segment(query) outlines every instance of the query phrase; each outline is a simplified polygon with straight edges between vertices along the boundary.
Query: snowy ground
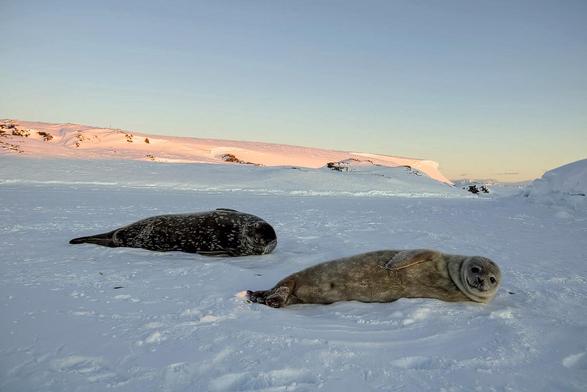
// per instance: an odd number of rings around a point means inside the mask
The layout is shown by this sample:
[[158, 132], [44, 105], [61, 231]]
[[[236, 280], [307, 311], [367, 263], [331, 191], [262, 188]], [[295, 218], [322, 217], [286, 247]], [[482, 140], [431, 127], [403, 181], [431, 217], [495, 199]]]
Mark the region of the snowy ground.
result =
[[[584, 391], [587, 387], [587, 213], [531, 203], [523, 197], [473, 198], [451, 190], [433, 197], [423, 188], [405, 197], [363, 192], [363, 183], [348, 181], [349, 192], [295, 193], [293, 184], [279, 175], [265, 177], [264, 188], [231, 189], [227, 177], [193, 167], [202, 182], [196, 182], [184, 166], [170, 166], [153, 176], [154, 166], [102, 161], [93, 172], [91, 165], [78, 161], [47, 161], [45, 169], [37, 160], [3, 158], [0, 163], [0, 391], [404, 391], [433, 390], [458, 391]], [[375, 249], [426, 247], [454, 253], [485, 255], [495, 260], [502, 267], [503, 284], [495, 300], [489, 305], [444, 303], [436, 300], [401, 300], [390, 304], [339, 303], [326, 306], [306, 305], [277, 309], [246, 303], [234, 296], [240, 290], [269, 288], [284, 275], [322, 261]], [[206, 210], [224, 206], [258, 214], [274, 225], [280, 241], [274, 254], [264, 256], [226, 259], [179, 253], [158, 253], [141, 250], [66, 244], [74, 236], [97, 233], [155, 214]], [[237, 171], [232, 176], [260, 183], [254, 171]], [[133, 180], [150, 177], [150, 186]], [[219, 184], [216, 190], [210, 190], [209, 183]]]

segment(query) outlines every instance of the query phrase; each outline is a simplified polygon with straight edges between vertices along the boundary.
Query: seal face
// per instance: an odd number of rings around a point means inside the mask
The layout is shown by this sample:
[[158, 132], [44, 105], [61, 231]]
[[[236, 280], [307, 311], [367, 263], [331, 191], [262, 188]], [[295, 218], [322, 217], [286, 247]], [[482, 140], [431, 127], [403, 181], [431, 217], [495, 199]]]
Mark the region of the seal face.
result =
[[322, 263], [295, 273], [281, 280], [271, 290], [253, 291], [246, 291], [250, 301], [277, 307], [305, 303], [328, 304], [333, 302], [354, 300], [364, 302], [392, 302], [400, 298], [432, 298], [451, 302], [472, 301], [486, 303], [492, 300], [495, 295], [501, 279], [499, 268], [494, 262], [486, 258], [444, 254], [430, 250], [384, 250], [366, 253]]
[[473, 301], [486, 303], [492, 300], [495, 296], [501, 280], [501, 273], [499, 267], [491, 260], [487, 258], [478, 256], [473, 256], [463, 260], [458, 269], [455, 262], [450, 266], [449, 271], [451, 278], [463, 293]]
[[267, 254], [273, 251], [277, 243], [276, 233], [271, 225], [257, 216], [229, 209], [222, 208], [212, 211], [186, 214], [164, 215], [147, 218], [106, 233], [72, 239], [69, 244], [89, 243], [111, 247], [128, 247], [141, 248], [157, 251], [180, 251], [212, 256], [239, 256]]

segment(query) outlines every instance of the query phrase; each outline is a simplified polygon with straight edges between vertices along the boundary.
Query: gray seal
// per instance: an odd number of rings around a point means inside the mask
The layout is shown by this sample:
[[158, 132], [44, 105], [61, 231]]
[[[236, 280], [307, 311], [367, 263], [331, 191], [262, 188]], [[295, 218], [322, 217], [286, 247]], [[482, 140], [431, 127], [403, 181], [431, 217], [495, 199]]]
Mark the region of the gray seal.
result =
[[281, 280], [271, 290], [257, 291], [247, 291], [247, 296], [250, 301], [278, 308], [294, 304], [328, 304], [340, 301], [383, 302], [392, 302], [401, 298], [432, 298], [450, 302], [471, 301], [482, 303], [488, 303], [493, 299], [500, 283], [501, 274], [498, 266], [488, 258], [477, 256], [450, 255], [430, 250], [380, 250], [322, 263], [295, 273]]
[[277, 241], [276, 233], [271, 225], [262, 219], [254, 215], [240, 212], [230, 209], [220, 208], [213, 211], [183, 214], [165, 215], [150, 217], [106, 233], [72, 239], [69, 243], [74, 244], [88, 243], [111, 247], [126, 247], [141, 248], [154, 251], [180, 251], [212, 256], [237, 256], [258, 255], [270, 253], [276, 247]]

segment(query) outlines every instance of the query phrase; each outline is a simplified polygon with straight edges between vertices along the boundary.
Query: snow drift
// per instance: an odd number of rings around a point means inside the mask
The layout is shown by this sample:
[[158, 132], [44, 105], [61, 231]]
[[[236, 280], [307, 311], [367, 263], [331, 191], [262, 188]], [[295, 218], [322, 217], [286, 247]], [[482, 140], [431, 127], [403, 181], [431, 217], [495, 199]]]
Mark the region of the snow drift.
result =
[[587, 159], [583, 159], [554, 169], [545, 173], [542, 178], [536, 180], [527, 186], [522, 195], [536, 202], [544, 204], [567, 207], [572, 209], [587, 211]]

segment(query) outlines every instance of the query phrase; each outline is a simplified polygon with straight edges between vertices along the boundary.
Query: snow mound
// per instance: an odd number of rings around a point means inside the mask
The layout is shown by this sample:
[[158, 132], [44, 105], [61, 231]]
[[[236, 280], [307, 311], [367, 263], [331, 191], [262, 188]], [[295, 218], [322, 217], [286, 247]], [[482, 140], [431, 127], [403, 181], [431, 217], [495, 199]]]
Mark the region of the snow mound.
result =
[[554, 169], [545, 173], [542, 178], [536, 180], [527, 186], [521, 195], [539, 203], [570, 208], [580, 211], [587, 211], [587, 158]]

